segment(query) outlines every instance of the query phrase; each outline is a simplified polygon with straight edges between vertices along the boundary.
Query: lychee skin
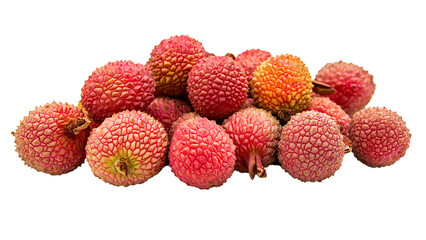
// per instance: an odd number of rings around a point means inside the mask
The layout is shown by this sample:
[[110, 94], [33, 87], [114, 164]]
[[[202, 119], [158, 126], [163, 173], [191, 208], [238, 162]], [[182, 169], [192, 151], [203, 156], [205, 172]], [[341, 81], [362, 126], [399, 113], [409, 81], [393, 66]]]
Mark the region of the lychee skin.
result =
[[279, 143], [279, 161], [283, 169], [293, 177], [304, 182], [309, 181], [313, 182], [317, 181], [321, 181], [333, 175], [341, 166], [346, 146], [338, 125], [331, 117], [324, 113], [313, 111], [307, 111], [297, 114], [284, 126], [281, 135], [281, 139]]
[[259, 176], [265, 175], [266, 176], [264, 168], [273, 163], [276, 159], [277, 155], [276, 155], [282, 127], [277, 119], [269, 112], [265, 110], [253, 107], [249, 107], [235, 113], [225, 120], [222, 126], [230, 136], [236, 146], [236, 161], [235, 170], [242, 172], [249, 172], [252, 179], [256, 173]]
[[314, 96], [307, 106], [307, 111], [312, 110], [325, 113], [327, 114], [335, 120], [343, 129], [342, 133], [346, 136], [349, 137], [348, 131], [351, 120], [350, 118], [342, 108], [334, 102], [329, 99], [328, 97]]
[[271, 57], [271, 53], [263, 50], [257, 49], [252, 49], [244, 51], [235, 58], [235, 61], [241, 64], [241, 65], [246, 71], [247, 77], [248, 75], [248, 80], [251, 81], [253, 75], [252, 74], [261, 63]]
[[107, 117], [111, 116], [115, 113], [126, 110], [137, 110], [144, 111], [149, 104], [154, 100], [155, 82], [148, 68], [140, 64], [129, 61], [118, 61], [111, 62], [95, 70], [92, 74], [86, 81], [81, 91], [81, 103], [89, 113], [93, 121], [99, 124]]
[[321, 69], [320, 69], [316, 76], [316, 81], [318, 81], [332, 86], [337, 92], [328, 96], [331, 100], [335, 102], [350, 116], [365, 107], [371, 99], [375, 90], [375, 85], [372, 75], [361, 67], [354, 64], [341, 61], [327, 64]]
[[198, 64], [193, 67], [189, 74], [187, 90], [188, 92], [188, 97], [195, 111], [202, 116], [211, 119], [224, 119], [242, 107], [248, 96], [248, 80], [244, 69], [236, 62], [232, 58], [225, 56], [212, 56], [199, 61]]
[[180, 180], [188, 185], [203, 189], [207, 189], [220, 186], [232, 175], [234, 168], [236, 159], [235, 152], [235, 146], [229, 136], [221, 126], [206, 118], [191, 118], [179, 124], [172, 138], [169, 150], [169, 164], [173, 172]]
[[173, 122], [170, 128], [169, 133], [169, 138], [170, 140], [173, 136], [176, 129], [179, 124], [189, 119], [194, 118], [200, 118], [202, 117], [198, 114], [194, 112], [188, 112], [181, 115], [177, 120]]
[[154, 75], [157, 91], [166, 96], [178, 97], [186, 95], [186, 90], [188, 74], [192, 67], [196, 64], [198, 60], [208, 55], [201, 43], [195, 39], [185, 35], [173, 36], [168, 39], [162, 40], [159, 45], [155, 46], [151, 53], [149, 61], [153, 75]]
[[397, 113], [387, 109], [384, 107], [371, 107], [362, 110], [354, 114], [349, 130], [350, 138], [352, 142], [352, 151], [356, 158], [368, 166], [373, 167], [380, 167], [389, 166], [393, 164], [405, 155], [406, 151], [409, 147], [411, 135], [404, 120]]
[[159, 97], [154, 99], [145, 111], [162, 123], [166, 131], [169, 133], [173, 122], [175, 121], [185, 113], [191, 112], [192, 108], [189, 103], [181, 100], [168, 97]]
[[162, 124], [151, 116], [143, 112], [133, 110], [131, 111], [125, 111], [115, 114], [111, 117], [107, 118], [101, 125], [92, 131], [88, 140], [86, 149], [87, 153], [87, 161], [95, 176], [110, 184], [117, 186], [128, 186], [143, 183], [161, 171], [166, 164], [166, 155], [168, 143], [168, 139], [167, 134]]
[[28, 113], [30, 114], [24, 118], [13, 134], [15, 138], [16, 150], [25, 164], [36, 170], [53, 175], [58, 175], [70, 172], [75, 169], [83, 163], [85, 158], [85, 147], [87, 139], [89, 135], [88, 123], [84, 121], [85, 117], [82, 111], [76, 107], [70, 104], [52, 102], [36, 108]]
[[279, 116], [280, 118], [285, 119], [290, 116], [305, 109], [307, 104], [311, 99], [311, 95], [313, 87], [311, 76], [308, 69], [302, 61], [298, 57], [287, 54], [272, 57], [263, 62], [258, 66], [257, 70], [253, 72], [253, 78], [251, 82], [251, 95], [255, 102], [255, 106], [271, 111], [275, 115]]

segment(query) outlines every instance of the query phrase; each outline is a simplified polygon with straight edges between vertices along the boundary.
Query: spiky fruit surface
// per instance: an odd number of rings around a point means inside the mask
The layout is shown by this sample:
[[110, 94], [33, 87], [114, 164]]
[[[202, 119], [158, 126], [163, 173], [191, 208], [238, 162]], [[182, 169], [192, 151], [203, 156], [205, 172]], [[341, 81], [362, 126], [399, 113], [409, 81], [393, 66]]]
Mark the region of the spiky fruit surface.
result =
[[173, 36], [168, 39], [161, 41], [159, 45], [155, 46], [151, 53], [151, 56], [149, 60], [153, 74], [155, 78], [156, 86], [157, 91], [164, 95], [177, 97], [186, 95], [186, 90], [188, 74], [189, 72], [199, 59], [209, 55], [205, 50], [202, 43], [186, 35], [179, 36]]
[[66, 103], [60, 103], [52, 102], [36, 108], [27, 115], [20, 123], [16, 130], [13, 134], [15, 138], [16, 150], [26, 165], [31, 167], [38, 171], [54, 175], [60, 175], [71, 171], [75, 169], [83, 163], [85, 158], [85, 147], [89, 131], [87, 127], [89, 123], [81, 110], [74, 106]]
[[292, 115], [305, 109], [307, 104], [311, 99], [311, 95], [313, 86], [311, 76], [305, 64], [298, 57], [287, 54], [285, 55], [280, 55], [270, 58], [259, 65], [256, 71], [253, 72], [253, 78], [251, 84], [251, 95], [255, 101], [255, 105], [261, 108], [268, 110], [283, 119], [287, 119]]
[[162, 123], [166, 131], [169, 133], [173, 122], [175, 121], [185, 113], [193, 111], [190, 104], [184, 101], [177, 99], [166, 97], [159, 97], [154, 99], [148, 107], [146, 111], [148, 113], [160, 122]]
[[124, 110], [137, 110], [144, 111], [147, 106], [154, 100], [155, 82], [148, 68], [140, 64], [134, 63], [131, 61], [118, 61], [111, 62], [95, 70], [92, 74], [86, 81], [81, 91], [81, 103], [89, 113], [94, 122], [99, 124], [107, 117]]
[[328, 96], [330, 99], [338, 104], [347, 114], [351, 115], [365, 107], [371, 99], [375, 90], [375, 84], [373, 80], [373, 76], [361, 67], [354, 64], [341, 61], [334, 63], [329, 63], [319, 70], [315, 80], [332, 86], [337, 92]]
[[259, 177], [266, 176], [266, 172], [264, 168], [268, 166], [275, 161], [282, 128], [279, 122], [270, 112], [254, 107], [249, 107], [235, 113], [225, 120], [223, 124], [224, 128], [231, 138], [236, 146], [236, 161], [235, 170], [242, 172], [249, 172], [251, 178], [253, 179], [256, 173]]
[[235, 59], [236, 62], [240, 63], [240, 64], [246, 71], [247, 77], [248, 75], [248, 80], [251, 81], [253, 72], [255, 71], [258, 66], [262, 62], [266, 60], [271, 56], [270, 52], [258, 49], [250, 49], [252, 50], [247, 50], [238, 55]]
[[236, 158], [235, 153], [235, 146], [229, 136], [221, 126], [206, 118], [191, 118], [179, 124], [172, 138], [169, 151], [169, 164], [174, 174], [182, 181], [188, 185], [204, 189], [221, 186], [232, 175], [234, 168]]
[[405, 155], [406, 151], [409, 147], [411, 135], [404, 120], [397, 113], [387, 109], [384, 107], [371, 107], [362, 110], [354, 114], [349, 130], [350, 138], [352, 141], [353, 152], [356, 158], [365, 164], [372, 167], [382, 167], [391, 165]]
[[199, 61], [198, 65], [195, 65], [189, 74], [187, 90], [189, 95], [187, 95], [195, 111], [202, 116], [212, 119], [222, 119], [230, 115], [242, 107], [248, 96], [248, 80], [244, 69], [230, 57], [224, 56], [212, 56]]
[[111, 117], [107, 118], [101, 125], [92, 131], [88, 140], [86, 149], [87, 153], [87, 161], [95, 176], [96, 176], [108, 183], [118, 186], [127, 186], [142, 183], [158, 173], [166, 165], [166, 155], [168, 143], [168, 139], [167, 134], [162, 124], [151, 116], [143, 112], [132, 110], [134, 111], [125, 111], [115, 114]]
[[350, 118], [342, 108], [334, 102], [329, 99], [328, 97], [314, 96], [310, 102], [308, 103], [306, 111], [307, 110], [316, 110], [314, 111], [322, 112], [327, 114], [331, 117], [343, 128], [343, 132], [342, 132], [345, 136], [349, 137], [348, 131], [351, 120]]
[[333, 175], [341, 166], [346, 146], [344, 139], [336, 122], [327, 114], [314, 111], [306, 111], [293, 116], [291, 119], [283, 128], [279, 145], [279, 161], [283, 169], [289, 173], [293, 177], [302, 181], [321, 181]]
[[169, 134], [170, 140], [174, 134], [175, 131], [178, 125], [183, 122], [189, 119], [194, 118], [200, 118], [202, 117], [198, 114], [194, 112], [183, 113], [177, 120], [173, 122], [170, 129]]

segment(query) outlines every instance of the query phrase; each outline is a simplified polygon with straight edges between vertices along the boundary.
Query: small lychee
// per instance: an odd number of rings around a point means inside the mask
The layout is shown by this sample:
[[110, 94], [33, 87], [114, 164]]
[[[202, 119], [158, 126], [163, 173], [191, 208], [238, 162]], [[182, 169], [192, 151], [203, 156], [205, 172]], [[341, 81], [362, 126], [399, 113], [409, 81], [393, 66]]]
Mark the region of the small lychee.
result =
[[66, 103], [60, 103], [52, 102], [36, 108], [30, 112], [20, 123], [15, 132], [11, 132], [15, 136], [16, 150], [25, 164], [36, 170], [53, 175], [58, 175], [70, 172], [75, 169], [83, 163], [85, 158], [85, 147], [87, 139], [89, 135], [89, 127], [90, 122], [80, 109], [73, 105]]
[[279, 161], [283, 169], [295, 178], [305, 182], [309, 181], [313, 182], [317, 181], [321, 181], [333, 175], [340, 167], [342, 163], [343, 157], [347, 149], [346, 143], [338, 125], [330, 116], [324, 113], [313, 111], [305, 111], [295, 115], [291, 119], [283, 128], [281, 135], [281, 139], [279, 143]]
[[371, 167], [380, 167], [389, 166], [393, 164], [405, 155], [406, 151], [409, 147], [411, 136], [405, 122], [399, 114], [383, 107], [369, 107], [354, 114], [349, 130], [350, 139], [352, 140], [353, 149], [352, 150], [356, 158], [365, 164]]
[[235, 146], [229, 136], [221, 126], [206, 118], [196, 118], [186, 120], [178, 125], [171, 140], [169, 151], [169, 164], [173, 172], [180, 180], [188, 185], [203, 189], [207, 189], [220, 186], [232, 175], [234, 168], [236, 159], [235, 152]]
[[263, 50], [257, 49], [251, 49], [243, 52], [236, 57], [234, 61], [238, 62], [246, 71], [248, 78], [249, 83], [252, 79], [253, 73], [260, 64], [264, 61], [271, 57], [271, 53]]
[[255, 175], [262, 177], [266, 177], [266, 172], [265, 168], [275, 161], [277, 156], [278, 143], [280, 139], [282, 128], [278, 120], [269, 112], [265, 110], [253, 107], [249, 107], [235, 113], [225, 120], [223, 124], [224, 128], [231, 138], [236, 146], [236, 161], [235, 170], [242, 172], [248, 172], [252, 180]]
[[143, 183], [161, 171], [166, 164], [166, 155], [168, 143], [167, 133], [161, 123], [148, 114], [143, 112], [133, 110], [120, 112], [115, 114], [111, 117], [105, 119], [103, 123], [92, 131], [88, 140], [86, 149], [87, 153], [87, 161], [95, 176], [110, 184], [118, 186], [128, 186]]

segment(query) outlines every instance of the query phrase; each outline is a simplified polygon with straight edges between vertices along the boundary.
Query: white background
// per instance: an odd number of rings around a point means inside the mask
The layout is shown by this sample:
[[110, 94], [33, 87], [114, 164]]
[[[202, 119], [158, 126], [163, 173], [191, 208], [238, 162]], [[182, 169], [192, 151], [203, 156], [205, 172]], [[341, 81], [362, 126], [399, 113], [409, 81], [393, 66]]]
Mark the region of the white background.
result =
[[[154, 3], [119, 1], [1, 1], [0, 6], [1, 130], [0, 189], [0, 239], [227, 239], [426, 239], [425, 226], [426, 221], [425, 172], [426, 167], [424, 109], [426, 39], [425, 34], [425, 7], [418, 1], [292, 1], [256, 1], [158, 1]], [[189, 187], [177, 179], [168, 166], [144, 184], [128, 187], [114, 187], [95, 177], [86, 163], [69, 174], [54, 176], [38, 172], [24, 165], [14, 150], [14, 139], [11, 134], [24, 116], [37, 105], [58, 101], [77, 104], [80, 98], [80, 89], [92, 71], [110, 61], [127, 60], [144, 63], [148, 60], [151, 51], [162, 39], [185, 34], [202, 42], [206, 50], [219, 55], [231, 52], [236, 55], [248, 49], [258, 48], [269, 51], [274, 55], [289, 53], [300, 57], [309, 68], [313, 77], [325, 63], [342, 60], [360, 65], [374, 75], [376, 91], [369, 106], [386, 106], [402, 115], [412, 133], [411, 145], [405, 157], [392, 166], [378, 169], [370, 168], [357, 161], [351, 153], [346, 155], [342, 166], [334, 176], [320, 183], [303, 183], [292, 178], [278, 166], [268, 167], [268, 178], [250, 180], [249, 175], [236, 172], [222, 187], [205, 190]]]

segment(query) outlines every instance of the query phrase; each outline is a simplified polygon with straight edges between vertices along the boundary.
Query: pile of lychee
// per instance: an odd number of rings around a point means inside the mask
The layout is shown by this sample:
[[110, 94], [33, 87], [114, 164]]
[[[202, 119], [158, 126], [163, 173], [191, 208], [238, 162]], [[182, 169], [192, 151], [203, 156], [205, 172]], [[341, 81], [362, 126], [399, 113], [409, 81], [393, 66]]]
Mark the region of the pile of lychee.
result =
[[25, 164], [38, 171], [54, 175], [67, 173], [77, 168], [86, 160], [95, 176], [112, 185], [125, 186], [143, 183], [158, 173], [168, 164], [177, 178], [188, 185], [204, 189], [220, 186], [236, 171], [249, 173], [250, 178], [267, 176], [267, 166], [277, 164], [293, 177], [302, 181], [318, 182], [330, 177], [340, 168], [345, 154], [352, 151], [357, 159], [371, 167], [381, 167], [391, 165], [404, 156], [409, 146], [411, 135], [405, 123], [398, 114], [384, 107], [366, 107], [373, 95], [375, 88], [372, 75], [359, 66], [341, 61], [326, 64], [313, 79], [307, 67], [299, 57], [287, 54], [273, 56], [267, 51], [256, 49], [248, 50], [236, 56], [229, 54], [218, 56], [205, 50], [200, 42], [188, 36], [172, 36], [155, 46], [147, 63], [141, 64], [130, 61], [120, 61], [110, 62], [94, 70], [82, 86], [80, 103], [74, 104], [52, 102], [36, 108], [23, 118], [16, 130], [12, 133], [15, 138], [16, 150]]

